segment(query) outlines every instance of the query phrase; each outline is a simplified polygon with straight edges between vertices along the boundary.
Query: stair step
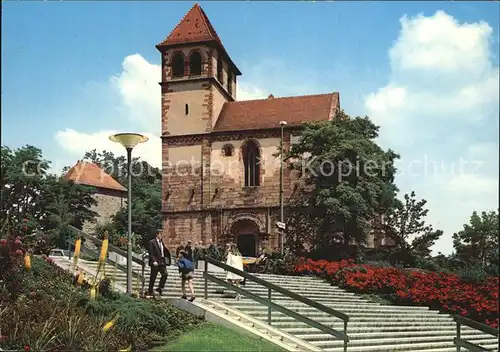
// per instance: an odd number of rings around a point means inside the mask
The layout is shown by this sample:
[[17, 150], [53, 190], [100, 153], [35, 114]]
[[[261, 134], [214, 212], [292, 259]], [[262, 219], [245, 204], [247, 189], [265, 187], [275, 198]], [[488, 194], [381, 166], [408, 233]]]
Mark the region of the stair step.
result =
[[[403, 328], [403, 327], [431, 329], [442, 327], [449, 328], [455, 327], [453, 321], [444, 322], [442, 321], [424, 321], [420, 322], [412, 321], [383, 321], [375, 323], [371, 321], [362, 321], [360, 322], [349, 322], [348, 327], [348, 332], [354, 329], [374, 329], [379, 330], [382, 328]], [[272, 321], [273, 326], [281, 328], [293, 328], [310, 327], [306, 324], [298, 321], [290, 320], [292, 321]], [[338, 330], [343, 330], [343, 323], [340, 319], [334, 320], [330, 321], [324, 321], [323, 324]], [[268, 319], [260, 319], [264, 321]]]
[[[390, 309], [394, 307], [380, 305], [360, 307], [359, 305], [345, 306], [347, 305], [338, 305], [334, 306], [330, 305], [328, 306], [339, 311], [342, 307], [342, 312], [349, 315], [366, 314], [371, 314], [410, 315], [419, 315], [426, 316], [430, 314], [439, 314], [439, 312], [434, 310], [414, 309], [409, 310], [397, 309]], [[235, 309], [244, 310], [251, 310], [255, 312], [260, 312], [264, 311], [267, 312], [268, 307], [260, 305], [246, 305], [238, 304], [238, 302], [231, 302], [231, 306]], [[298, 306], [291, 306], [287, 304], [287, 308], [304, 315], [312, 313], [320, 311], [314, 307], [310, 307], [306, 305]]]
[[[418, 331], [410, 330], [412, 331], [388, 332], [363, 332], [353, 333], [348, 330], [348, 334], [351, 341], [365, 339], [390, 338], [398, 338], [413, 337], [417, 336], [421, 337], [434, 336], [450, 336], [454, 337], [456, 333], [456, 329], [433, 330], [423, 331]], [[333, 336], [323, 333], [316, 333], [312, 332], [308, 333], [299, 333], [301, 332], [295, 334], [297, 337], [306, 341], [314, 341], [331, 340]], [[479, 331], [470, 331], [466, 332], [462, 332], [462, 338], [470, 339], [487, 338], [490, 336], [484, 334]]]
[[[431, 344], [438, 343], [449, 343], [453, 344], [453, 335], [449, 335], [447, 336], [425, 336], [397, 338], [392, 338], [389, 336], [385, 338], [375, 339], [362, 339], [349, 341], [348, 345], [349, 349], [357, 347], [373, 347], [388, 344], [388, 340], [393, 344], [402, 345], [416, 343], [424, 343], [426, 342]], [[339, 347], [343, 346], [343, 341], [333, 338], [329, 340], [310, 341], [310, 343], [321, 348], [335, 347]], [[471, 342], [482, 345], [494, 342], [495, 340], [491, 338], [489, 339], [479, 338], [471, 341]]]

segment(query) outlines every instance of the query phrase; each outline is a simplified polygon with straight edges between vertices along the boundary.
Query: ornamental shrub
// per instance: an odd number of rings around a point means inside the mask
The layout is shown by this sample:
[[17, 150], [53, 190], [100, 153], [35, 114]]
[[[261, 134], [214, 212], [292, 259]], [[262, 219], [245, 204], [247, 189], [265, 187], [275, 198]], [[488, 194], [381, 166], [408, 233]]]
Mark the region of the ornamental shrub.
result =
[[365, 294], [375, 294], [390, 298], [393, 303], [405, 305], [419, 305], [441, 310], [446, 313], [457, 314], [498, 328], [499, 319], [498, 308], [498, 293], [499, 277], [474, 277], [474, 281], [466, 280], [458, 275], [441, 272], [427, 272], [411, 270], [404, 270], [392, 267], [378, 267], [356, 264], [351, 260], [345, 260], [338, 262], [330, 262], [323, 260], [315, 261], [308, 259], [301, 259], [294, 269], [297, 274], [321, 276], [333, 284], [353, 292]]

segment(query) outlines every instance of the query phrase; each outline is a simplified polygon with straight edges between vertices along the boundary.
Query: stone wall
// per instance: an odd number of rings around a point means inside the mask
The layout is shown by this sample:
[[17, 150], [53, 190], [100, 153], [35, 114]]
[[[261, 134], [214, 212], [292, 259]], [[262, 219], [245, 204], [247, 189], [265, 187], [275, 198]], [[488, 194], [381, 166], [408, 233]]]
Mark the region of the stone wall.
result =
[[258, 225], [260, 232], [256, 234], [258, 239], [256, 246], [261, 247], [279, 248], [280, 244], [279, 239], [279, 234], [274, 224], [279, 218], [279, 209], [250, 208], [236, 209], [212, 210], [194, 212], [170, 213], [164, 214], [163, 231], [165, 244], [170, 250], [174, 250], [182, 242], [185, 244], [187, 240], [207, 244], [210, 240], [222, 246], [229, 242], [237, 242], [237, 234], [231, 233], [232, 226], [243, 219], [250, 219]]
[[[273, 223], [279, 220], [279, 198], [280, 166], [279, 159], [274, 156], [280, 145], [279, 130], [251, 135], [258, 143], [262, 158], [261, 167], [261, 184], [257, 187], [245, 187], [242, 146], [250, 137], [235, 134], [221, 138], [215, 136], [199, 139], [171, 138], [163, 143], [164, 166], [163, 171], [163, 193], [164, 231], [166, 244], [173, 248], [189, 239], [196, 242], [202, 241], [206, 244], [210, 238], [223, 243], [237, 240], [230, 232], [230, 225], [240, 218], [253, 214], [253, 221], [260, 224], [259, 246], [279, 247], [278, 234]], [[284, 196], [285, 204], [292, 193], [296, 181], [285, 165], [284, 172]], [[173, 165], [180, 160], [189, 158], [197, 162], [190, 164]], [[222, 147], [232, 144], [233, 155], [225, 155]], [[289, 147], [290, 136], [285, 134], [285, 150]]]
[[107, 189], [97, 188], [96, 192], [93, 196], [98, 204], [91, 208], [100, 215], [96, 218], [97, 222], [93, 223], [86, 222], [83, 227], [82, 230], [87, 233], [93, 233], [97, 224], [104, 224], [111, 221], [111, 217], [117, 213], [120, 209], [126, 205], [126, 192], [111, 190]]

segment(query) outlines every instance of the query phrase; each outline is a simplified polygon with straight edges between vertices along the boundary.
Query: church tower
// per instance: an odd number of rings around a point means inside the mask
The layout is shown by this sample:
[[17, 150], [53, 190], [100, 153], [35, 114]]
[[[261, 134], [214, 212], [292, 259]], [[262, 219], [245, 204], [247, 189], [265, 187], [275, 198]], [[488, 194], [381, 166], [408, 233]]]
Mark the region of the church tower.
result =
[[237, 76], [241, 74], [229, 56], [206, 14], [196, 3], [182, 19], [165, 40], [156, 46], [162, 57], [161, 93], [162, 143], [162, 195], [163, 237], [167, 246], [172, 249], [187, 241], [224, 244], [230, 242], [236, 243], [244, 256], [255, 256], [261, 247], [280, 248], [284, 238], [274, 224], [280, 219], [280, 199], [289, 200], [301, 186], [301, 180], [286, 169], [281, 173], [280, 163], [275, 154], [281, 144], [287, 151], [292, 143], [292, 137], [299, 136], [304, 121], [330, 121], [339, 109], [339, 93], [333, 93], [291, 97], [283, 97], [240, 101], [236, 100]]
[[164, 239], [168, 246], [174, 246], [189, 239], [206, 242], [211, 238], [212, 216], [210, 212], [205, 211], [210, 204], [211, 194], [210, 174], [212, 143], [210, 136], [224, 104], [235, 101], [237, 78], [241, 73], [230, 58], [206, 14], [199, 5], [195, 4], [182, 19], [164, 41], [156, 45], [162, 56], [161, 94], [162, 142], [162, 203]]
[[162, 135], [181, 135], [207, 133], [211, 132], [224, 103], [236, 100], [236, 92], [237, 76], [242, 74], [235, 65], [224, 48], [220, 39], [204, 11], [199, 5], [195, 4], [172, 31], [167, 38], [156, 46], [162, 56]]

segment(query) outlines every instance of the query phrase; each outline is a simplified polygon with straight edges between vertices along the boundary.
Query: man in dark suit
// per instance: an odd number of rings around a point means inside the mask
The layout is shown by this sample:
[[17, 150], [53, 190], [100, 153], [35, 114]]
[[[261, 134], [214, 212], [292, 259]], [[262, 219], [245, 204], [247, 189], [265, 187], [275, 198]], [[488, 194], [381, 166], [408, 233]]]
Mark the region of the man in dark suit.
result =
[[153, 288], [159, 271], [161, 275], [159, 285], [156, 290], [161, 296], [168, 276], [167, 267], [171, 265], [171, 255], [169, 251], [163, 242], [162, 237], [162, 231], [161, 229], [157, 231], [155, 238], [149, 241], [148, 252], [149, 250], [149, 265], [151, 268], [150, 278], [148, 291], [148, 295], [153, 296]]

